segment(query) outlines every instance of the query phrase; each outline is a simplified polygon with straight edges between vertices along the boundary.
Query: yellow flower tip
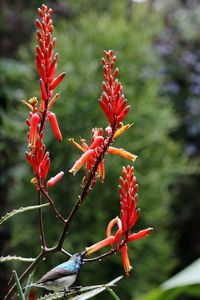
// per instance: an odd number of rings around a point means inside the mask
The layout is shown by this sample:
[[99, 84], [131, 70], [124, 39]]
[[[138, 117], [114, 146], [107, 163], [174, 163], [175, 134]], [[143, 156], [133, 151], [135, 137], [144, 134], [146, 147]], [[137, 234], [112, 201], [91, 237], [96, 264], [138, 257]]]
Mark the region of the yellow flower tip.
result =
[[132, 155], [132, 159], [130, 159], [134, 162], [135, 162], [138, 156], [137, 156], [133, 154]]
[[33, 97], [29, 99], [28, 103], [33, 107], [35, 107], [38, 103], [38, 101], [36, 97]]
[[34, 185], [38, 185], [38, 181], [36, 177], [33, 177], [30, 182]]
[[132, 265], [131, 267], [130, 265], [128, 270], [125, 270], [125, 274], [128, 278], [129, 277], [129, 273], [130, 273], [132, 269]]
[[113, 137], [113, 139], [114, 139], [120, 135], [132, 126], [134, 123], [123, 125], [123, 123], [121, 123], [121, 127], [117, 130], [116, 131]]
[[75, 176], [77, 172], [74, 168], [71, 168], [69, 171], [69, 173], [71, 173]]
[[32, 111], [33, 111], [33, 109], [32, 105], [28, 103], [28, 102], [23, 99], [20, 99], [20, 102], [25, 105]]
[[69, 138], [68, 141], [73, 145], [79, 149], [83, 152], [85, 152], [85, 150], [80, 144], [76, 142], [74, 138]]
[[88, 256], [94, 252], [92, 251], [91, 247], [87, 247], [85, 248], [86, 252], [85, 256]]

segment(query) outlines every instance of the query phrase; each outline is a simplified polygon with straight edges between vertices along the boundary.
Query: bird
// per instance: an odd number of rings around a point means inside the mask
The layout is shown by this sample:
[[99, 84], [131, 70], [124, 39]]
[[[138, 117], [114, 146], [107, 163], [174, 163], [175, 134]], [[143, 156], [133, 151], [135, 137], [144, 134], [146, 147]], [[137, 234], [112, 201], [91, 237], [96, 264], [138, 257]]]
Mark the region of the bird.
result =
[[71, 258], [67, 261], [58, 265], [42, 276], [40, 280], [25, 287], [25, 288], [30, 287], [38, 287], [47, 289], [47, 290], [55, 292], [68, 291], [70, 286], [75, 282], [79, 273], [81, 266], [83, 263], [83, 254], [81, 253], [77, 253], [73, 255], [72, 254]]

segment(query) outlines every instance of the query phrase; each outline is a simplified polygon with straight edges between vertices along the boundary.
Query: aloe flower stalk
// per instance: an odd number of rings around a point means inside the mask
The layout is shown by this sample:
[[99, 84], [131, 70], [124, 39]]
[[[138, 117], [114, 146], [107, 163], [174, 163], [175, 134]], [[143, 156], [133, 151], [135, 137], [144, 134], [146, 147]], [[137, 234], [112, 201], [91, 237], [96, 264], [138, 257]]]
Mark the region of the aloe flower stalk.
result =
[[[132, 268], [130, 262], [128, 254], [128, 243], [137, 240], [146, 236], [154, 229], [150, 227], [135, 233], [131, 233], [132, 228], [135, 224], [140, 214], [140, 210], [136, 208], [138, 197], [137, 193], [138, 187], [134, 173], [134, 167], [127, 165], [129, 166], [123, 167], [123, 175], [119, 178], [120, 183], [119, 187], [120, 197], [120, 217], [121, 218], [117, 217], [111, 220], [108, 225], [106, 231], [106, 238], [99, 242], [91, 246], [86, 248], [87, 255], [89, 255], [104, 248], [108, 246], [114, 247], [115, 251], [120, 251], [125, 272], [127, 277]], [[118, 226], [114, 235], [112, 232], [114, 226]]]

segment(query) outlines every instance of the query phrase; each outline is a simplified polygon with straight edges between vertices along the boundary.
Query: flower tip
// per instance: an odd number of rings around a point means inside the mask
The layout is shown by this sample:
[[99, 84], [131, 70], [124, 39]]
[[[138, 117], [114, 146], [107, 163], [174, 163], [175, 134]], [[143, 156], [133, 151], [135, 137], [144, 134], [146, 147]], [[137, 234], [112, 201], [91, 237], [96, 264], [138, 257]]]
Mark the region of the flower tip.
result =
[[76, 170], [73, 168], [72, 167], [69, 171], [69, 173], [72, 173], [75, 177], [76, 173]]
[[130, 159], [134, 162], [135, 162], [138, 156], [137, 156], [133, 154], [132, 155], [132, 159]]

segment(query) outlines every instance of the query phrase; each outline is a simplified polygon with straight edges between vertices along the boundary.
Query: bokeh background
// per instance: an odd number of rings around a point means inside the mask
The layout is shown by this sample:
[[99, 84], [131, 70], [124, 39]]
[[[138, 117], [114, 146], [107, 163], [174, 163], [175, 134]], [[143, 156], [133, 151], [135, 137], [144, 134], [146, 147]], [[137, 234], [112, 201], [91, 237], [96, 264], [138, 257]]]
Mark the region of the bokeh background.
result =
[[[51, 154], [51, 176], [61, 170], [65, 170], [65, 178], [51, 190], [57, 207], [67, 215], [81, 190], [80, 184], [84, 171], [74, 177], [67, 172], [80, 153], [67, 142], [67, 138], [90, 137], [91, 129], [96, 126], [103, 127], [108, 126], [98, 103], [101, 92], [101, 83], [103, 79], [101, 61], [104, 49], [113, 49], [117, 55], [120, 72], [119, 78], [123, 85], [125, 94], [132, 108], [126, 121], [135, 125], [117, 141], [117, 146], [139, 155], [135, 166], [136, 174], [139, 184], [139, 203], [142, 213], [135, 230], [151, 226], [155, 228], [154, 232], [147, 238], [131, 244], [129, 250], [133, 271], [128, 279], [121, 281], [115, 291], [121, 299], [137, 299], [161, 284], [170, 277], [197, 259], [200, 253], [200, 175], [199, 171], [200, 147], [200, 4], [198, 0], [149, 0], [143, 3], [138, 3], [128, 0], [77, 0], [45, 1], [55, 11], [53, 16], [59, 54], [59, 71], [67, 72], [67, 77], [62, 85], [62, 94], [54, 109], [57, 115], [64, 139], [63, 143], [58, 145], [50, 131], [46, 141]], [[36, 10], [43, 2], [32, 0], [0, 0], [0, 36], [1, 40], [0, 59], [0, 192], [0, 216], [15, 208], [36, 204], [35, 190], [30, 183], [32, 176], [30, 169], [24, 159], [27, 129], [25, 123], [28, 112], [25, 107], [20, 104], [19, 99], [28, 99], [33, 96], [39, 96], [38, 78], [34, 63], [36, 39], [34, 35], [35, 27]], [[119, 214], [118, 178], [122, 167], [128, 162], [118, 157], [110, 157], [106, 162], [106, 180], [103, 186], [99, 183], [86, 200], [75, 221], [65, 242], [65, 247], [70, 253], [82, 251], [85, 247], [104, 238], [107, 222]], [[13, 218], [4, 226], [0, 227], [0, 251], [3, 256], [11, 254], [26, 257], [35, 257], [40, 251], [37, 212], [28, 212]], [[82, 285], [89, 285], [106, 282], [123, 273], [120, 255], [116, 255], [99, 262], [84, 265], [79, 279]], [[47, 208], [44, 212], [45, 229], [49, 244], [53, 246], [58, 238], [61, 228]], [[15, 268], [19, 274], [27, 267], [27, 263], [14, 263], [0, 264], [0, 295], [4, 294], [11, 269]], [[64, 260], [62, 255], [52, 255], [39, 266], [33, 280], [36, 280], [50, 268]], [[200, 299], [198, 295], [191, 296], [186, 293], [176, 299], [185, 300]], [[96, 299], [111, 299], [110, 294], [101, 294]]]

